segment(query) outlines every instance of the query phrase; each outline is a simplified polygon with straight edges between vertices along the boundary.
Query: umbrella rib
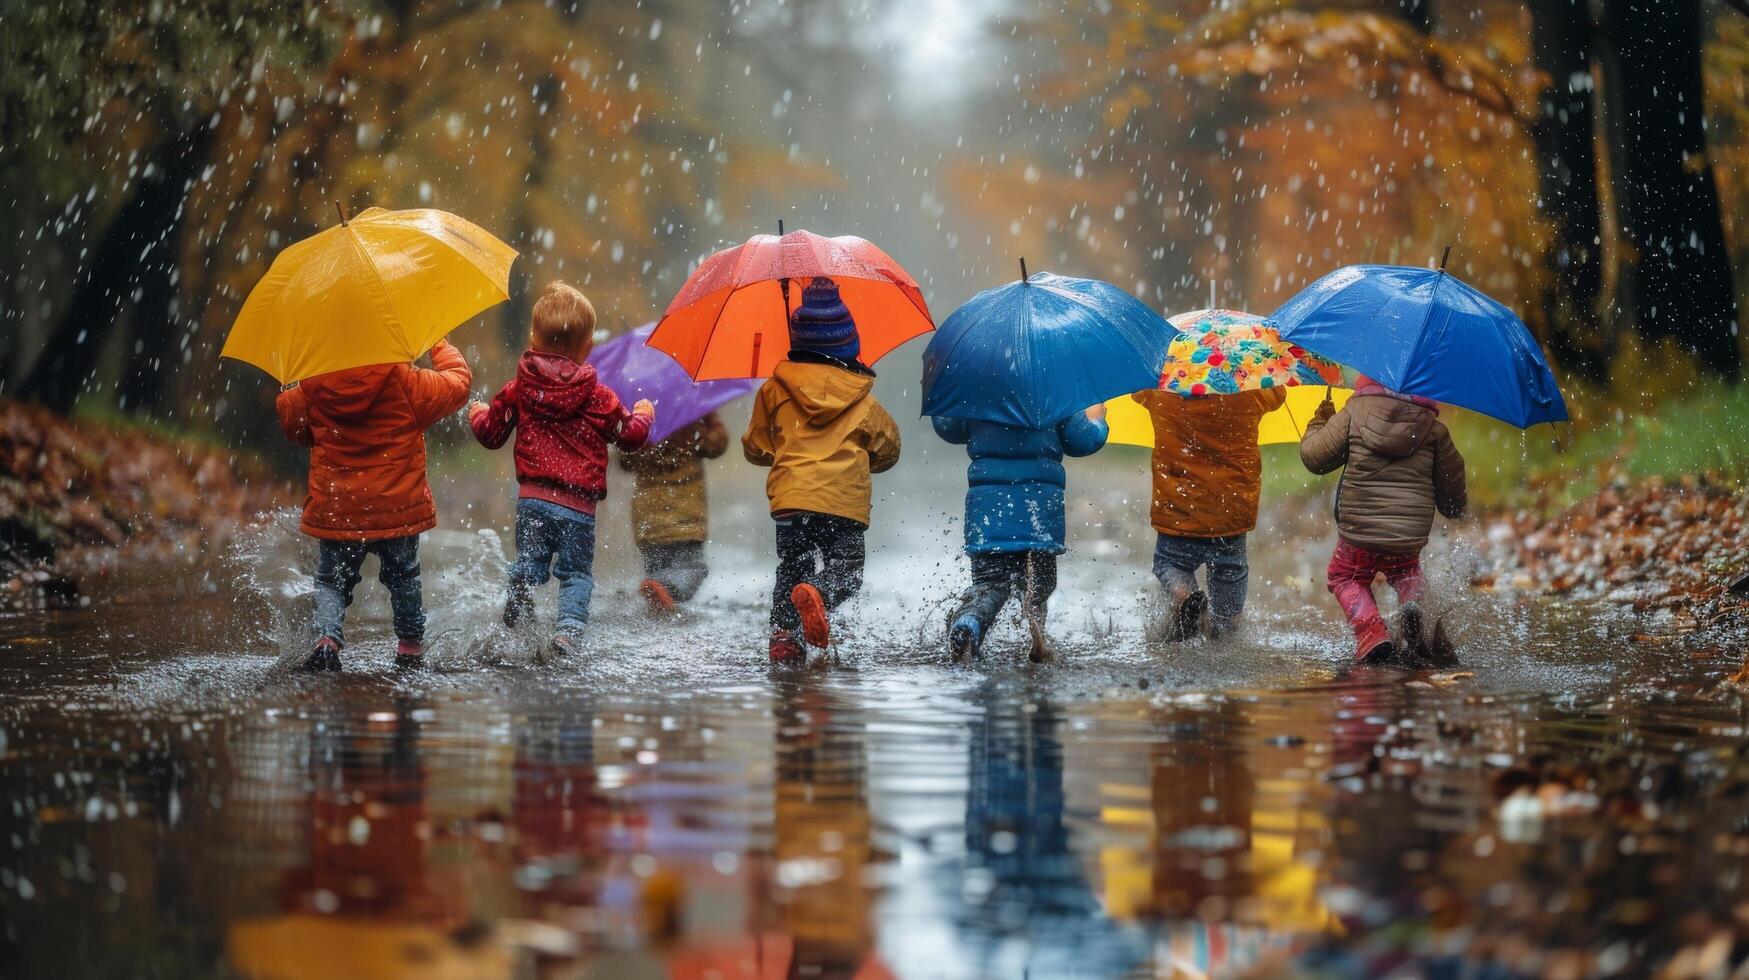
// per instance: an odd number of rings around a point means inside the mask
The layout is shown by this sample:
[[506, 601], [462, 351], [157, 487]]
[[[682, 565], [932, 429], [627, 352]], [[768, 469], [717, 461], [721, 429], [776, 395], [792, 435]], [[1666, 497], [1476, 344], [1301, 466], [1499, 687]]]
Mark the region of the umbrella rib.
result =
[[[704, 347], [701, 351], [698, 363], [694, 370], [702, 373], [704, 363], [716, 343], [718, 327], [721, 323], [721, 318], [729, 303], [741, 288], [749, 288], [754, 284], [750, 283], [745, 287], [740, 284], [740, 276], [752, 253], [750, 248], [743, 246], [736, 258], [734, 267], [731, 271], [729, 289], [725, 292], [723, 300], [713, 316]], [[781, 262], [781, 244], [779, 256]]]
[[[375, 264], [357, 236], [349, 227], [343, 226], [341, 230], [363, 261], [370, 274], [371, 280], [376, 284], [384, 302], [395, 319], [397, 331], [404, 346], [408, 349], [413, 347], [406, 334], [406, 325], [403, 317], [394, 303], [392, 295]], [[409, 360], [416, 360], [424, 351], [414, 351]]]

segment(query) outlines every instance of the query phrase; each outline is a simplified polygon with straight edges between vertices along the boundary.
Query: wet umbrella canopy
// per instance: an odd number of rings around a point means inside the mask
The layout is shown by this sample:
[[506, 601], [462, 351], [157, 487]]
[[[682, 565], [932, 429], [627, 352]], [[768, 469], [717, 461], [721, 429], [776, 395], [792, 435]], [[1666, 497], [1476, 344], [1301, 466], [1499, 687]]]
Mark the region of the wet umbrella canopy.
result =
[[1283, 338], [1353, 368], [1393, 390], [1463, 407], [1523, 428], [1543, 422], [1566, 421], [1567, 407], [1539, 347], [1523, 322], [1508, 308], [1441, 269], [1363, 265], [1344, 267], [1317, 280], [1278, 309], [1274, 315]]
[[1106, 282], [1041, 273], [981, 292], [947, 318], [924, 353], [923, 414], [983, 420], [1029, 428], [1048, 427], [1076, 412], [1125, 394], [1157, 385], [1168, 346], [1176, 332], [1161, 316], [1124, 291]]
[[655, 444], [717, 409], [756, 390], [758, 380], [740, 379], [694, 382], [671, 356], [646, 344], [655, 324], [649, 323], [597, 345], [587, 360], [597, 368], [600, 379], [628, 405], [645, 398], [655, 404], [656, 412], [649, 436], [650, 443]]
[[283, 383], [353, 367], [415, 360], [460, 323], [507, 298], [508, 279], [516, 251], [473, 223], [446, 212], [431, 210], [390, 211], [374, 207], [285, 249], [249, 295], [226, 341], [222, 355], [255, 364]]
[[700, 380], [765, 377], [789, 353], [787, 327], [789, 312], [800, 304], [802, 287], [814, 276], [832, 277], [858, 325], [863, 363], [872, 364], [899, 345], [934, 328], [927, 305], [914, 279], [876, 245], [855, 236], [827, 238], [801, 229], [781, 236], [757, 235], [744, 244], [713, 254], [688, 278], [663, 315], [648, 343], [672, 355], [691, 376]]

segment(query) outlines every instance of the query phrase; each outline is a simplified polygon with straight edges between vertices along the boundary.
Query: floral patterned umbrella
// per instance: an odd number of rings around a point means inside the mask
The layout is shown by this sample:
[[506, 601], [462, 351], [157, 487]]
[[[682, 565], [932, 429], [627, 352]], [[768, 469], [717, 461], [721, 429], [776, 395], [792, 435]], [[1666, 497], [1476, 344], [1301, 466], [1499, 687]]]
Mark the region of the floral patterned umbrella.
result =
[[[1313, 386], [1337, 386], [1343, 384], [1339, 365], [1281, 339], [1269, 319], [1242, 312], [1212, 309], [1179, 314], [1168, 320], [1178, 332], [1170, 345], [1159, 387], [1187, 397], [1220, 395], [1281, 386], [1289, 389], [1288, 403], [1264, 416], [1259, 431], [1260, 444], [1299, 442], [1315, 407], [1328, 394], [1340, 408], [1351, 392], [1338, 386], [1316, 391]], [[1109, 442], [1146, 447], [1154, 446], [1153, 423], [1147, 411], [1129, 395], [1108, 401]]]
[[1168, 320], [1179, 332], [1170, 345], [1159, 388], [1188, 397], [1235, 393], [1250, 390], [1307, 385], [1341, 385], [1341, 369], [1336, 363], [1281, 339], [1272, 321], [1249, 313], [1215, 309], [1179, 314]]

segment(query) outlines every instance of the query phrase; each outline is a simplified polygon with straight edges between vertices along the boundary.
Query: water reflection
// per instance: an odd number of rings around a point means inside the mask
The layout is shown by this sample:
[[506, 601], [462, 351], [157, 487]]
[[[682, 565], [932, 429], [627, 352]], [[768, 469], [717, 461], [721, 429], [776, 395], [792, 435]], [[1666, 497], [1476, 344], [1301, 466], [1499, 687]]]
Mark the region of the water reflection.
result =
[[986, 708], [970, 725], [965, 823], [966, 855], [964, 865], [947, 886], [957, 891], [963, 908], [957, 920], [974, 974], [987, 976], [1058, 975], [1080, 971], [1094, 975], [1115, 975], [1128, 971], [1142, 959], [1134, 937], [1118, 929], [1104, 914], [1074, 847], [1068, 822], [1061, 709], [1042, 700], [992, 705], [988, 688], [977, 699]]
[[488, 941], [489, 929], [475, 919], [467, 844], [434, 824], [430, 805], [431, 775], [422, 748], [420, 715], [430, 715], [415, 698], [398, 695], [361, 718], [338, 712], [321, 712], [288, 747], [305, 755], [303, 798], [277, 815], [304, 831], [299, 861], [278, 876], [274, 915], [242, 918], [229, 924], [226, 946], [230, 964], [239, 973], [264, 980], [348, 976], [399, 977], [509, 977], [510, 959], [501, 947]]
[[1263, 976], [1287, 973], [1642, 974], [1676, 958], [1689, 965], [1739, 962], [1749, 884], [1749, 773], [1742, 708], [1726, 702], [1601, 693], [1588, 706], [1361, 673], [1282, 690], [1062, 695], [1055, 674], [1087, 667], [953, 671], [861, 663], [812, 674], [719, 673], [707, 687], [654, 671], [637, 684], [518, 669], [431, 677], [280, 678], [158, 705], [65, 697], [0, 705], [7, 807], [0, 811], [0, 973], [8, 976], [347, 977], [668, 977]]

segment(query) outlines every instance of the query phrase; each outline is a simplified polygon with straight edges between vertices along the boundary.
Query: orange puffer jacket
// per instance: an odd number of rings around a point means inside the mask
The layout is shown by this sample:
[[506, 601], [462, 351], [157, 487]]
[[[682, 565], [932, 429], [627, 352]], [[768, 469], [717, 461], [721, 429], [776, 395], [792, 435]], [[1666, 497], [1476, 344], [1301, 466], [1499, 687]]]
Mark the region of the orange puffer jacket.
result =
[[1160, 533], [1176, 537], [1213, 538], [1248, 533], [1257, 523], [1261, 481], [1261, 457], [1257, 440], [1261, 417], [1285, 403], [1286, 387], [1227, 395], [1187, 397], [1161, 389], [1137, 393], [1134, 398], [1149, 411], [1156, 432], [1152, 465], [1151, 525]]
[[371, 365], [311, 377], [279, 394], [276, 406], [281, 428], [294, 443], [311, 448], [308, 487], [301, 527], [305, 534], [328, 540], [376, 541], [416, 534], [436, 526], [436, 511], [427, 478], [424, 430], [448, 414], [457, 411], [466, 401], [472, 374], [458, 349], [442, 340], [430, 351], [434, 370], [406, 364]]

